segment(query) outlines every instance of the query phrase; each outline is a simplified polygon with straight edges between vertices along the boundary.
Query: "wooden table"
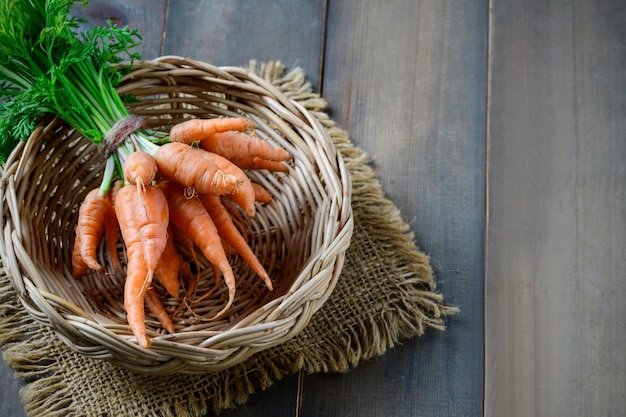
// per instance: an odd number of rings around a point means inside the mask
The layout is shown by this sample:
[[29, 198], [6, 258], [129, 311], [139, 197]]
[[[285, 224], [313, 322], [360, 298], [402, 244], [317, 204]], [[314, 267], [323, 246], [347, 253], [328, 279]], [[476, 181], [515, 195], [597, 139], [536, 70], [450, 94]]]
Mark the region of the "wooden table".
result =
[[[591, 416], [626, 415], [626, 205], [626, 2], [619, 0], [594, 1], [324, 0], [235, 1], [165, 0], [94, 0], [84, 13], [91, 23], [103, 24], [106, 18], [139, 29], [145, 39], [140, 51], [145, 59], [171, 54], [188, 56], [219, 65], [247, 65], [250, 59], [280, 61], [289, 67], [301, 66], [316, 89], [327, 99], [331, 116], [350, 133], [355, 143], [366, 150], [389, 198], [396, 203], [415, 234], [418, 245], [430, 255], [439, 285], [448, 302], [460, 307], [461, 313], [449, 319], [447, 332], [431, 331], [344, 375], [294, 375], [224, 416]], [[0, 415], [24, 415], [10, 371], [5, 364], [0, 374]]]

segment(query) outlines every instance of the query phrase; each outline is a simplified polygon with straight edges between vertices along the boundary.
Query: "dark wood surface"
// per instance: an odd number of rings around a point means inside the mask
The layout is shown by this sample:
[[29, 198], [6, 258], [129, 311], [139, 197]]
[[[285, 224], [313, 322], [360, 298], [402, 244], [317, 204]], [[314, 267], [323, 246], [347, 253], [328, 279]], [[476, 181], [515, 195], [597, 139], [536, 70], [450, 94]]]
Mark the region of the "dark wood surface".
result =
[[[395, 202], [414, 232], [417, 243], [430, 256], [440, 288], [449, 303], [461, 307], [461, 313], [449, 318], [447, 332], [430, 331], [422, 337], [408, 341], [343, 375], [293, 375], [223, 416], [531, 416], [538, 415], [597, 416], [626, 415], [626, 337], [625, 228], [626, 90], [626, 3], [619, 1], [539, 1], [367, 0], [299, 1], [99, 0], [80, 13], [97, 25], [109, 19], [138, 28], [145, 38], [141, 51], [145, 59], [163, 55], [185, 55], [219, 65], [246, 65], [252, 59], [302, 67], [316, 90], [328, 100], [330, 116], [349, 132], [355, 144], [366, 150], [389, 198]], [[0, 415], [25, 415], [10, 371], [2, 361], [0, 372]]]
[[491, 32], [491, 76], [488, 148], [488, 215], [486, 273], [486, 355], [485, 403], [488, 416], [518, 415], [523, 416], [606, 416], [626, 414], [626, 300], [626, 274], [624, 259], [626, 252], [626, 134], [626, 3], [619, 1], [588, 1], [546, 2], [494, 1]]

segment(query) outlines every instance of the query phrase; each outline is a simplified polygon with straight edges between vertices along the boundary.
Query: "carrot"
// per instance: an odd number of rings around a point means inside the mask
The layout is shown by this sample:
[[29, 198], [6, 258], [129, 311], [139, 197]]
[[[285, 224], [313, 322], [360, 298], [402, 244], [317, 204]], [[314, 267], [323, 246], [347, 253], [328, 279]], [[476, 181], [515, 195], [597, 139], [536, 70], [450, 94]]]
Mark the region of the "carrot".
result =
[[[174, 223], [170, 222], [170, 230], [171, 230], [174, 242], [177, 242], [183, 246], [189, 253], [195, 265], [197, 270], [199, 270], [199, 262], [196, 254], [194, 242], [179, 228]], [[198, 273], [194, 276], [189, 265], [185, 262], [181, 262], [181, 275], [185, 280], [185, 298], [192, 298], [196, 290], [198, 281]]]
[[[248, 216], [252, 217], [255, 213], [255, 193], [250, 180], [243, 170], [227, 159], [219, 155], [208, 152], [206, 152], [221, 171], [238, 178], [239, 184], [236, 190], [231, 193], [224, 193], [224, 195], [229, 194], [234, 202], [238, 204]], [[214, 195], [218, 193], [210, 193]]]
[[225, 251], [226, 255], [232, 255], [237, 254], [237, 252], [234, 247], [227, 242], [227, 241], [222, 238], [221, 239], [221, 244]]
[[289, 167], [283, 162], [279, 161], [275, 161], [258, 157], [235, 157], [230, 159], [232, 163], [233, 163], [242, 169], [252, 169], [259, 170], [263, 169], [275, 172], [289, 172]]
[[[167, 233], [168, 207], [161, 190], [152, 186], [147, 186], [144, 201], [140, 200], [137, 186], [127, 185], [118, 190], [115, 196], [115, 210], [126, 249], [127, 257], [127, 266], [124, 296], [124, 305], [127, 312], [127, 321], [140, 346], [146, 348], [150, 347], [150, 341], [145, 332], [145, 325], [144, 296], [151, 283], [154, 271], [165, 245]], [[161, 203], [159, 196], [163, 198]]]
[[136, 186], [143, 192], [145, 185], [150, 184], [155, 178], [157, 171], [156, 163], [153, 157], [147, 153], [142, 151], [135, 151], [128, 156], [124, 162], [123, 167], [124, 179], [131, 184]]
[[177, 299], [179, 295], [178, 291], [180, 286], [179, 275], [181, 269], [182, 259], [175, 246], [173, 235], [170, 230], [167, 235], [167, 239], [165, 248], [157, 265], [155, 272], [158, 279], [165, 288], [168, 293]]
[[150, 185], [145, 187], [144, 203], [139, 202], [135, 215], [139, 223], [139, 232], [143, 244], [145, 260], [150, 271], [154, 271], [157, 267], [159, 261], [167, 243], [167, 230], [169, 222], [169, 213], [168, 204], [164, 194], [159, 188]]
[[75, 278], [79, 278], [83, 273], [89, 269], [88, 265], [84, 261], [80, 253], [80, 249], [81, 243], [80, 244], [81, 236], [76, 234], [72, 255], [72, 273]]
[[198, 193], [207, 193], [228, 194], [236, 192], [241, 180], [235, 176], [224, 173], [219, 168], [211, 159], [207, 152], [183, 143], [172, 142], [167, 144], [161, 145], [154, 155], [158, 170], [161, 175], [168, 180], [176, 182], [186, 187], [193, 187]]
[[76, 235], [80, 237], [78, 240], [80, 244], [80, 256], [89, 268], [98, 271], [104, 271], [103, 267], [99, 264], [96, 258], [96, 252], [104, 232], [104, 219], [107, 212], [110, 208], [107, 199], [100, 195], [98, 187], [89, 192], [83, 201], [79, 210], [78, 221], [76, 229]]
[[136, 185], [128, 185], [121, 188], [117, 193], [115, 201], [115, 211], [126, 248], [138, 241], [142, 247], [144, 260], [148, 270], [144, 281], [149, 285], [167, 241], [167, 228], [169, 220], [168, 206], [165, 197], [159, 188], [152, 186], [147, 186], [144, 202], [140, 200]]
[[[240, 225], [244, 225], [245, 223], [244, 219], [241, 212], [231, 199], [227, 196], [220, 196], [220, 200], [222, 204], [228, 212], [234, 221], [235, 221]], [[246, 240], [247, 238], [247, 229], [241, 226], [240, 231]]]
[[256, 136], [252, 136], [236, 131], [227, 131], [225, 132], [219, 132], [205, 137], [200, 140], [200, 147], [206, 150], [220, 155], [228, 159], [239, 158], [252, 158], [256, 157], [274, 161], [285, 161], [291, 159], [290, 153], [279, 147], [275, 147], [267, 141]]
[[195, 141], [201, 140], [217, 133], [229, 131], [237, 131], [242, 132], [254, 128], [253, 123], [244, 118], [227, 117], [229, 118], [197, 119], [192, 119], [179, 123], [171, 128], [170, 135], [171, 142], [180, 142], [189, 144]]
[[164, 307], [160, 299], [158, 294], [154, 288], [150, 287], [146, 291], [144, 295], [144, 300], [146, 305], [149, 309], [157, 318], [161, 324], [163, 328], [167, 330], [172, 335], [175, 331], [173, 323], [170, 317]]
[[119, 224], [115, 212], [115, 197], [117, 192], [122, 187], [123, 183], [122, 181], [115, 181], [112, 187], [107, 194], [107, 199], [109, 203], [109, 208], [106, 213], [104, 218], [105, 238], [107, 243], [107, 247], [113, 263], [113, 266], [116, 270], [119, 266], [119, 260], [117, 250], [117, 243], [119, 239]]
[[226, 208], [221, 204], [219, 195], [204, 194], [199, 197], [208, 212], [216, 227], [220, 237], [224, 239], [252, 268], [264, 281], [269, 290], [273, 290], [271, 279], [254, 253], [234, 224]]
[[200, 265], [199, 264], [195, 251], [195, 247], [193, 242], [181, 229], [177, 227], [174, 223], [170, 222], [170, 230], [172, 234], [174, 241], [182, 245], [189, 253], [196, 267]]
[[[149, 337], [146, 336], [144, 301], [146, 291], [150, 284], [145, 282], [148, 275], [148, 268], [143, 255], [143, 248], [139, 239], [136, 239], [131, 242], [127, 243], [127, 272], [124, 293], [124, 306], [127, 313], [127, 322], [140, 347], [149, 348], [151, 343]], [[123, 235], [126, 228], [122, 227]]]
[[222, 273], [229, 292], [228, 304], [215, 315], [214, 319], [219, 317], [230, 308], [234, 301], [235, 291], [235, 281], [234, 274], [221, 244], [217, 229], [207, 211], [200, 200], [195, 196], [188, 198], [185, 194], [183, 187], [173, 182], [163, 182], [158, 185], [163, 191], [166, 196], [169, 206], [171, 222], [190, 238], [205, 256], [209, 262], [217, 267]]
[[270, 192], [261, 185], [257, 183], [253, 182], [252, 181], [252, 186], [254, 190], [255, 194], [255, 201], [266, 204], [272, 202], [272, 196]]

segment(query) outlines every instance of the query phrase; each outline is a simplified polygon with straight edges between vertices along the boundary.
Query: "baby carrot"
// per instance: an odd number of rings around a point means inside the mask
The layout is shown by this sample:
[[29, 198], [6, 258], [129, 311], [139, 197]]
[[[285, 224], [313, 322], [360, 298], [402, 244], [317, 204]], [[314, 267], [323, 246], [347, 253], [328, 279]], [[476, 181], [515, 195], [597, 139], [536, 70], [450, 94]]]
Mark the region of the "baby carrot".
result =
[[229, 160], [233, 163], [242, 169], [252, 169], [259, 170], [263, 169], [275, 172], [289, 172], [289, 167], [283, 162], [279, 161], [275, 161], [258, 157], [234, 157]]
[[169, 205], [170, 217], [171, 222], [190, 238], [205, 256], [209, 262], [217, 267], [222, 273], [229, 292], [228, 302], [225, 307], [215, 315], [214, 319], [219, 317], [228, 310], [234, 301], [235, 291], [235, 281], [234, 274], [222, 246], [218, 232], [210, 216], [200, 200], [195, 195], [189, 198], [185, 194], [183, 187], [172, 182], [163, 182], [158, 185], [163, 191], [166, 196]]
[[[127, 240], [127, 272], [124, 293], [124, 306], [127, 313], [127, 321], [132, 332], [136, 338], [139, 345], [145, 348], [149, 348], [151, 343], [149, 338], [146, 334], [145, 323], [144, 296], [150, 283], [146, 282], [148, 275], [148, 269], [143, 254], [143, 248], [138, 238], [132, 241]], [[128, 229], [122, 226], [123, 235]]]
[[[177, 242], [185, 248], [189, 254], [197, 270], [199, 269], [199, 264], [195, 249], [195, 245], [189, 236], [188, 236], [172, 222], [170, 222], [170, 228], [174, 241]], [[185, 262], [181, 262], [181, 275], [184, 279], [185, 287], [185, 297], [189, 299], [192, 298], [196, 290], [198, 281], [198, 276], [199, 272], [194, 275], [191, 270], [190, 266]]]
[[220, 132], [207, 136], [200, 140], [200, 146], [204, 149], [211, 152], [216, 153], [228, 159], [237, 158], [251, 158], [255, 157], [275, 161], [285, 161], [291, 159], [290, 153], [279, 147], [275, 147], [267, 141], [256, 136], [252, 136], [236, 131], [228, 131], [224, 132]]
[[81, 243], [80, 244], [81, 236], [76, 234], [72, 255], [72, 273], [75, 278], [79, 278], [83, 273], [89, 269], [88, 265], [84, 261], [80, 253], [80, 249]]
[[[222, 204], [228, 212], [233, 220], [239, 225], [244, 225], [245, 223], [242, 213], [236, 205], [229, 196], [220, 196], [220, 200]], [[247, 239], [247, 229], [241, 226], [240, 230], [245, 239]]]
[[252, 122], [244, 118], [226, 117], [228, 118], [196, 119], [192, 119], [179, 123], [171, 128], [170, 135], [171, 142], [180, 142], [189, 144], [220, 132], [231, 131], [239, 131], [241, 132], [255, 128]]
[[107, 199], [109, 203], [109, 208], [106, 213], [104, 219], [105, 237], [107, 245], [107, 248], [112, 259], [113, 266], [116, 270], [119, 266], [119, 260], [117, 250], [117, 245], [119, 238], [119, 224], [115, 212], [115, 196], [123, 184], [123, 181], [115, 181], [107, 195]]
[[178, 299], [180, 285], [179, 276], [181, 265], [183, 261], [174, 244], [173, 234], [168, 231], [166, 245], [156, 268], [155, 272], [156, 276], [169, 294]]
[[146, 291], [144, 295], [144, 300], [146, 305], [149, 309], [157, 318], [161, 324], [163, 328], [171, 334], [173, 334], [175, 331], [173, 323], [170, 317], [164, 307], [160, 299], [158, 294], [154, 288], [150, 287]]
[[[238, 178], [239, 182], [237, 189], [233, 192], [229, 193], [232, 200], [238, 204], [248, 216], [252, 217], [255, 213], [255, 194], [249, 178], [242, 169], [237, 166], [227, 159], [219, 155], [208, 152], [206, 152], [206, 158], [210, 157], [222, 172]], [[203, 193], [206, 194], [218, 194], [216, 193]]]
[[255, 201], [266, 204], [272, 202], [272, 196], [270, 192], [262, 186], [256, 182], [252, 182], [252, 186], [254, 190], [255, 196]]
[[162, 145], [155, 153], [154, 156], [159, 172], [164, 178], [178, 183], [186, 187], [193, 187], [197, 192], [202, 193], [229, 194], [236, 192], [241, 180], [235, 176], [224, 173], [210, 158], [206, 156], [207, 152], [183, 143], [174, 142]]
[[139, 233], [143, 244], [146, 263], [150, 271], [154, 271], [156, 269], [162, 254], [167, 244], [167, 233], [169, 221], [169, 213], [168, 204], [164, 194], [159, 188], [148, 184], [145, 189], [143, 204], [139, 204], [135, 216], [139, 222]]
[[145, 152], [141, 151], [135, 151], [128, 156], [124, 162], [123, 167], [124, 179], [131, 184], [136, 186], [143, 191], [144, 187], [152, 182], [156, 176], [157, 170], [156, 162], [152, 156]]
[[103, 267], [98, 262], [96, 258], [96, 252], [102, 237], [104, 230], [104, 219], [107, 212], [110, 208], [107, 199], [99, 194], [99, 189], [97, 188], [90, 191], [85, 198], [79, 210], [78, 221], [76, 229], [76, 235], [80, 237], [79, 241], [80, 245], [80, 255], [89, 268], [99, 271], [103, 271]]
[[115, 210], [126, 249], [127, 261], [127, 266], [124, 296], [124, 305], [127, 312], [127, 321], [140, 346], [148, 348], [151, 342], [145, 333], [145, 325], [144, 296], [151, 282], [160, 254], [152, 267], [146, 260], [146, 253], [153, 257], [158, 250], [158, 244], [146, 245], [146, 240], [163, 240], [163, 248], [167, 232], [167, 223], [165, 223], [165, 232], [161, 232], [163, 219], [168, 217], [167, 205], [165, 202], [165, 210], [157, 204], [153, 204], [159, 194], [164, 197], [158, 188], [151, 186], [146, 187], [145, 200], [141, 200], [136, 186], [126, 185], [117, 192], [115, 198]]
[[225, 207], [221, 204], [219, 195], [203, 194], [199, 197], [213, 221], [221, 238], [222, 238], [240, 255], [264, 281], [269, 290], [273, 290], [271, 279], [258, 259], [238, 230]]
[[137, 191], [137, 187], [132, 185], [126, 185], [117, 192], [115, 203], [115, 211], [126, 248], [138, 241], [142, 247], [144, 260], [148, 269], [146, 281], [151, 281], [152, 277], [165, 246], [167, 238], [168, 214], [168, 205], [161, 190], [153, 186], [146, 187], [146, 195], [142, 202]]

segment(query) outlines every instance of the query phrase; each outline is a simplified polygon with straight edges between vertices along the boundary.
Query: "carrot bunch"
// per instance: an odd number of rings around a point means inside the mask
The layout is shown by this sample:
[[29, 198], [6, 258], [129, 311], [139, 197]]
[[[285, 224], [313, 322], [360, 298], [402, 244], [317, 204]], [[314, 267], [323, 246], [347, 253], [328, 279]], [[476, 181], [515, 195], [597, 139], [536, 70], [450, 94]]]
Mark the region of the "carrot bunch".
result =
[[[217, 284], [221, 274], [228, 290], [228, 301], [212, 319], [220, 318], [232, 305], [235, 297], [236, 279], [226, 254], [235, 251], [264, 282], [268, 289], [272, 291], [272, 281], [235, 223], [232, 207], [238, 207], [246, 216], [254, 216], [256, 202], [268, 203], [272, 199], [264, 188], [251, 181], [246, 173], [247, 169], [263, 169], [287, 173], [288, 167], [284, 162], [292, 158], [288, 152], [248, 132], [254, 130], [254, 125], [246, 118], [216, 118], [212, 119], [191, 119], [174, 126], [163, 143], [133, 147], [132, 139], [117, 145], [116, 156], [124, 177], [112, 180], [109, 174], [104, 185], [88, 193], [79, 210], [72, 261], [73, 275], [78, 278], [88, 270], [104, 271], [104, 267], [98, 263], [96, 253], [103, 239], [112, 255], [114, 268], [118, 268], [117, 245], [121, 234], [126, 254], [126, 278], [124, 290], [124, 302], [129, 326], [141, 347], [149, 348], [150, 342], [145, 326], [145, 307], [149, 308], [168, 332], [175, 333], [175, 327], [152, 283], [155, 277], [171, 297], [191, 297], [197, 283], [179, 248], [198, 249], [212, 265]], [[181, 292], [185, 279], [192, 282]]]
[[[87, 195], [79, 211], [72, 262], [73, 274], [78, 278], [88, 270], [105, 271], [95, 254], [103, 238], [113, 257], [113, 268], [118, 268], [117, 248], [120, 235], [125, 244], [127, 274], [124, 292], [124, 302], [130, 327], [141, 346], [147, 347], [151, 344], [145, 333], [144, 310], [147, 305], [161, 321], [164, 328], [173, 333], [175, 328], [151, 282], [155, 276], [173, 297], [178, 297], [181, 281], [188, 267], [176, 247], [199, 248], [213, 265], [216, 277], [223, 276], [229, 291], [228, 302], [216, 317], [220, 316], [232, 305], [235, 293], [235, 277], [226, 259], [224, 247], [240, 253], [271, 289], [271, 281], [237, 229], [225, 214], [230, 208], [239, 206], [242, 215], [255, 216], [255, 201], [267, 201], [258, 186], [252, 183], [245, 173], [249, 169], [264, 169], [285, 172], [290, 154], [246, 132], [255, 129], [251, 122], [243, 118], [221, 118], [209, 120], [190, 120], [174, 127], [169, 134], [146, 127], [143, 119], [132, 114], [126, 104], [135, 97], [121, 96], [117, 88], [129, 68], [117, 65], [124, 60], [134, 61], [142, 57], [133, 52], [142, 41], [138, 31], [113, 25], [98, 26], [82, 31], [83, 21], [73, 16], [74, 0], [0, 0], [0, 163], [6, 160], [21, 141], [28, 141], [41, 116], [50, 114], [60, 118], [101, 150], [105, 163], [101, 185]], [[192, 281], [186, 292], [196, 284]]]

